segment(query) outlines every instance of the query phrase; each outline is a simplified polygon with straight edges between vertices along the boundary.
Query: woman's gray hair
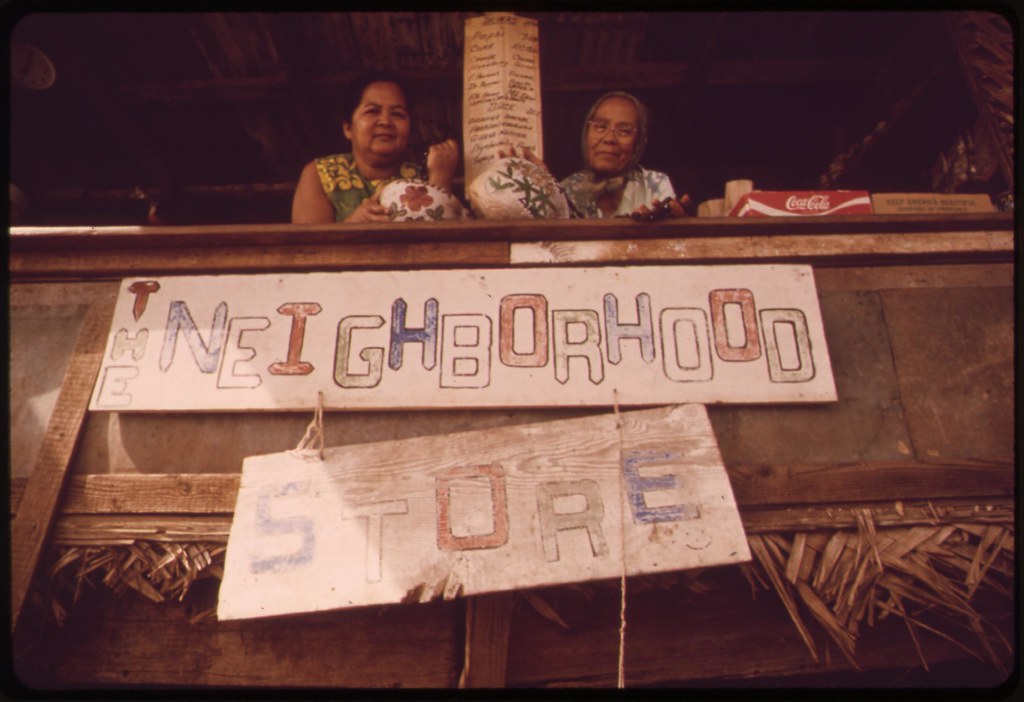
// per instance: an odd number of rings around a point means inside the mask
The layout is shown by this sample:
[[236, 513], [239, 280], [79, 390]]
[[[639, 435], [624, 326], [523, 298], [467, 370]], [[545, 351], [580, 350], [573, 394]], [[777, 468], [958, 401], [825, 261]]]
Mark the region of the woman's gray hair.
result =
[[588, 112], [584, 120], [581, 138], [581, 146], [584, 162], [584, 169], [589, 172], [590, 168], [587, 159], [587, 135], [589, 123], [599, 107], [605, 100], [615, 97], [627, 100], [633, 104], [637, 111], [638, 131], [632, 157], [626, 168], [627, 172], [637, 167], [646, 148], [648, 136], [648, 113], [645, 105], [636, 97], [628, 93], [620, 91], [607, 92], [597, 99]]

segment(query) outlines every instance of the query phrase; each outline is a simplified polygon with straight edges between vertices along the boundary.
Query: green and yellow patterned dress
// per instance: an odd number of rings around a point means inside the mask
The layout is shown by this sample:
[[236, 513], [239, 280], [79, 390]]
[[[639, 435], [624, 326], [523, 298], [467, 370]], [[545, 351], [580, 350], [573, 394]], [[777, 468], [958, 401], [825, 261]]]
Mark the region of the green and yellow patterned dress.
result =
[[424, 169], [417, 164], [410, 162], [402, 162], [397, 175], [387, 179], [369, 180], [360, 174], [352, 154], [346, 153], [322, 157], [315, 160], [317, 170], [322, 187], [335, 210], [335, 221], [341, 222], [358, 207], [363, 200], [374, 195], [385, 183], [396, 179], [426, 179]]

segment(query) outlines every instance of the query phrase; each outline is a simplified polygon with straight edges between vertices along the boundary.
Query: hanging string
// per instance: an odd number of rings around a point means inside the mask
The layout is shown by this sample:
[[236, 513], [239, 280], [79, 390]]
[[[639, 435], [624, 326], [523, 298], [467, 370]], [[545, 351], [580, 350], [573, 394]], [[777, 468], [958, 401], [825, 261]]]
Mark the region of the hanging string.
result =
[[620, 531], [621, 565], [620, 588], [620, 619], [617, 687], [622, 690], [625, 686], [624, 658], [625, 646], [626, 614], [626, 521], [625, 514], [627, 505], [622, 503], [626, 494], [623, 472], [621, 468], [623, 460], [623, 443], [622, 424], [616, 387], [613, 391], [615, 419], [618, 437], [620, 489]]
[[318, 391], [318, 399], [313, 419], [307, 427], [304, 435], [296, 447], [288, 453], [306, 460], [323, 460], [324, 437], [323, 432], [323, 393]]

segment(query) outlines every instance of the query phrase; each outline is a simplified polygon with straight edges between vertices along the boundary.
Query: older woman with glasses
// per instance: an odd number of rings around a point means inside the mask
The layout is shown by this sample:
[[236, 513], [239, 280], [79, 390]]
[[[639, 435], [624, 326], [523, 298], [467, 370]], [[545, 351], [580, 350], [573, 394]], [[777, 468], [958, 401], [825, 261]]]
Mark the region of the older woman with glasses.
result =
[[620, 216], [644, 217], [658, 211], [670, 216], [683, 216], [685, 212], [666, 174], [645, 169], [639, 163], [647, 144], [648, 130], [647, 109], [637, 98], [625, 92], [610, 92], [598, 98], [585, 118], [581, 142], [586, 167], [564, 179], [561, 184], [580, 217], [601, 218]]

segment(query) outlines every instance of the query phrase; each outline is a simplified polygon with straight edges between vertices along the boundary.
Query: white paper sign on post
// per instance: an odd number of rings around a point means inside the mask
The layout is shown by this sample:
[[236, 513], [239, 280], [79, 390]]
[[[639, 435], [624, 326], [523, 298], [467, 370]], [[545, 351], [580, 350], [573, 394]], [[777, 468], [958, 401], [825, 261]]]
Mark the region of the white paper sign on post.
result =
[[704, 405], [682, 405], [503, 428], [326, 449], [323, 460], [310, 462], [287, 453], [246, 458], [228, 545], [218, 608], [219, 619], [240, 619], [377, 604], [424, 601], [497, 591], [736, 563], [750, 560], [746, 537]]
[[496, 158], [499, 149], [507, 150], [511, 146], [529, 149], [543, 160], [543, 141], [540, 90], [539, 30], [537, 20], [508, 13], [495, 12], [468, 19], [465, 24], [463, 119], [463, 139], [465, 151], [465, 181], [468, 185]]
[[325, 273], [125, 279], [90, 407], [93, 411], [274, 410], [311, 409], [322, 391], [325, 409], [437, 408], [647, 405], [693, 402], [823, 402], [837, 399], [811, 268], [807, 265], [567, 268]]

